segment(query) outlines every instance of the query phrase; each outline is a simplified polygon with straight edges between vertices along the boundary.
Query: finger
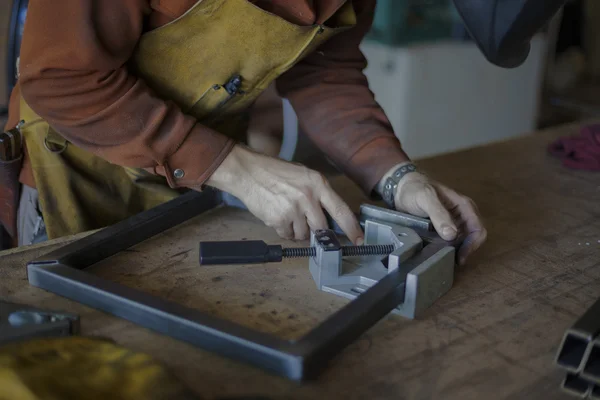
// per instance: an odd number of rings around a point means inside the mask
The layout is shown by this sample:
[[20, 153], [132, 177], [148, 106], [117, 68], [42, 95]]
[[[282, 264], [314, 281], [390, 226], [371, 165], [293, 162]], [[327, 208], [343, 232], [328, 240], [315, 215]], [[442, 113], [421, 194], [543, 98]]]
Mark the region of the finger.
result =
[[306, 211], [306, 220], [309, 227], [311, 231], [315, 231], [328, 228], [328, 224], [327, 219], [320, 204], [311, 204]]
[[275, 228], [276, 231], [279, 236], [284, 239], [290, 240], [294, 238], [294, 235], [293, 224], [290, 223], [289, 225], [281, 226]]
[[485, 241], [487, 236], [487, 232], [484, 227], [481, 231], [475, 231], [470, 233], [463, 242], [460, 247], [458, 253], [458, 259], [459, 265], [464, 265], [471, 254], [472, 255]]
[[467, 200], [458, 206], [467, 231], [468, 235], [459, 249], [459, 264], [463, 265], [466, 261], [468, 257], [478, 249], [480, 248], [487, 238], [487, 232], [485, 228], [474, 204], [472, 201]]
[[305, 219], [303, 214], [301, 217], [302, 218], [298, 218], [293, 221], [293, 225], [294, 237], [295, 240], [304, 240], [308, 239], [309, 235], [309, 226], [308, 226], [306, 218]]
[[422, 192], [421, 198], [419, 201], [419, 206], [429, 217], [437, 232], [443, 239], [448, 241], [453, 240], [457, 237], [457, 229], [447, 208], [442, 203], [435, 188], [432, 188]]
[[321, 194], [320, 201], [323, 207], [331, 216], [335, 220], [346, 235], [353, 243], [359, 245], [364, 242], [364, 235], [356, 217], [350, 208], [334, 190], [329, 187], [325, 187]]
[[458, 252], [459, 264], [464, 265], [468, 257], [478, 249], [480, 248], [487, 238], [487, 231], [484, 226], [480, 215], [476, 205], [472, 200], [448, 189], [444, 194], [455, 205], [457, 217], [462, 223], [467, 234]]

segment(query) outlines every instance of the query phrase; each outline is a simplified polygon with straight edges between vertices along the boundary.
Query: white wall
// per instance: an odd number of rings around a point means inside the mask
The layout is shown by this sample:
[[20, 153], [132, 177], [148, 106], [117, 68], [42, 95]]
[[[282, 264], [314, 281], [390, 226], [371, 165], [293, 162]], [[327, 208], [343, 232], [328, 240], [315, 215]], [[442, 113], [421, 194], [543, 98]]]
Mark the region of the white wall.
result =
[[528, 133], [535, 129], [546, 46], [546, 40], [542, 35], [534, 39], [530, 56], [524, 65], [514, 70], [501, 69], [488, 63], [474, 44], [467, 42], [441, 42], [404, 48], [392, 48], [364, 41], [361, 47], [370, 63], [366, 71], [371, 89], [388, 116], [405, 149], [412, 158], [419, 158], [509, 138]]

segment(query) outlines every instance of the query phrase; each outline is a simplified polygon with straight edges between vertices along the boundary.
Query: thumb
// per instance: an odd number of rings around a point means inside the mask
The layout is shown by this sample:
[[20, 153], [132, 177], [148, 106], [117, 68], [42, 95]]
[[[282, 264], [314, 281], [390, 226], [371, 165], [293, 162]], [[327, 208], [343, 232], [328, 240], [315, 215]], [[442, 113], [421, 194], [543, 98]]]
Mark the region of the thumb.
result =
[[446, 241], [454, 240], [458, 234], [456, 226], [452, 220], [450, 213], [440, 200], [435, 189], [425, 196], [419, 205], [422, 210], [427, 213], [439, 235]]

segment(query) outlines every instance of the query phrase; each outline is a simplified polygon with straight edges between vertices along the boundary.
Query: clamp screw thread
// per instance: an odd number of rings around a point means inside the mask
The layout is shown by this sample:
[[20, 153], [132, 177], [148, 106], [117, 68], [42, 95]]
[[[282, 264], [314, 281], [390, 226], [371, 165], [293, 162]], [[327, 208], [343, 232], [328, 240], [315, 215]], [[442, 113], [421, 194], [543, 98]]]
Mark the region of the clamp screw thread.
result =
[[303, 248], [283, 248], [282, 253], [283, 258], [303, 258], [312, 257], [316, 256], [316, 248], [312, 247], [307, 247]]
[[[364, 256], [371, 255], [388, 255], [394, 251], [394, 245], [390, 244], [391, 245], [376, 245], [354, 246], [342, 246], [341, 250], [344, 257]], [[283, 258], [304, 258], [316, 256], [316, 247], [306, 247], [304, 248], [286, 248], [282, 249], [282, 254]]]

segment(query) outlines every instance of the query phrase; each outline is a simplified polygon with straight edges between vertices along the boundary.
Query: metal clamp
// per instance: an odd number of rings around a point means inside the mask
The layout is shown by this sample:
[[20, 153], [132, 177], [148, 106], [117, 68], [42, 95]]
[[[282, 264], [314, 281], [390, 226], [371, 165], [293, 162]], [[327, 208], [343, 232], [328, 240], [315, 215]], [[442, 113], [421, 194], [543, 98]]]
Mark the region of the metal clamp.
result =
[[0, 345], [5, 343], [34, 338], [45, 337], [58, 337], [75, 335], [79, 333], [79, 317], [73, 314], [54, 312], [23, 305], [0, 301]]
[[[421, 264], [411, 265], [406, 262], [423, 249], [425, 243], [415, 229], [401, 225], [405, 224], [414, 225], [414, 221], [406, 218], [400, 213], [389, 210], [378, 215], [383, 219], [365, 219], [365, 246], [377, 246], [382, 247], [392, 245], [394, 250], [388, 255], [364, 255], [357, 257], [342, 257], [342, 252], [333, 231], [324, 231], [313, 233], [311, 237], [311, 245], [316, 248], [316, 255], [310, 258], [309, 268], [316, 285], [320, 290], [338, 295], [353, 300], [366, 291], [387, 275], [398, 269], [405, 278], [404, 299], [392, 312], [408, 318], [416, 318], [423, 311], [429, 307], [453, 286], [455, 248], [446, 244], [434, 255]], [[382, 209], [369, 205], [362, 205], [361, 216], [376, 215]], [[324, 241], [324, 236], [332, 241]]]

